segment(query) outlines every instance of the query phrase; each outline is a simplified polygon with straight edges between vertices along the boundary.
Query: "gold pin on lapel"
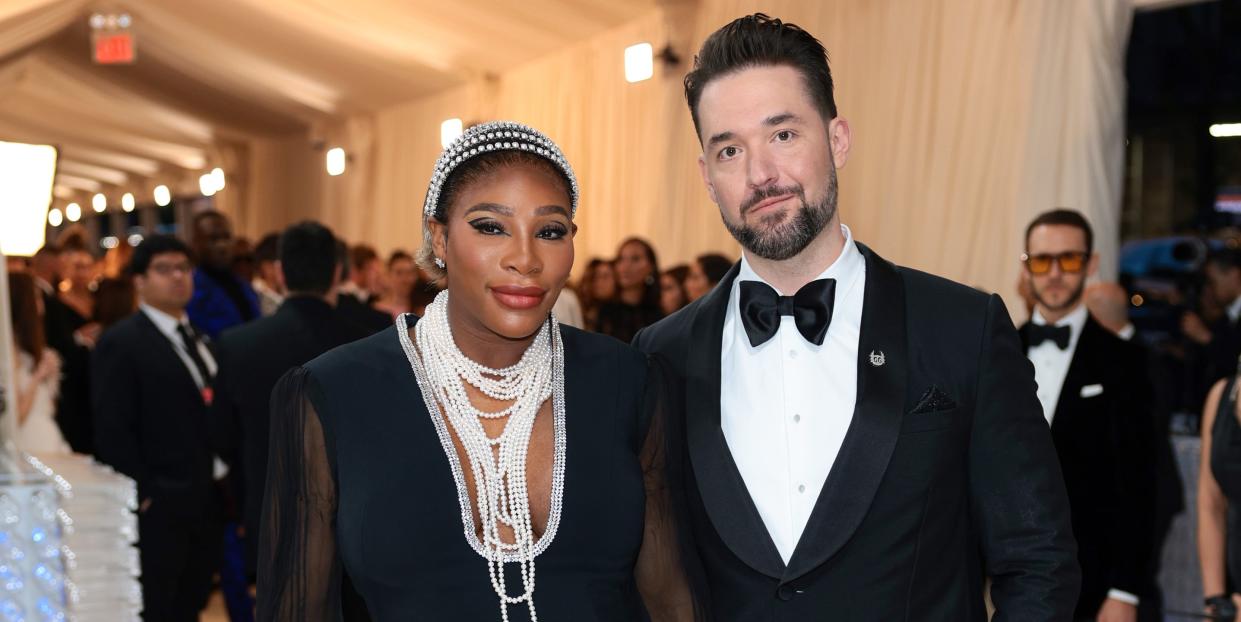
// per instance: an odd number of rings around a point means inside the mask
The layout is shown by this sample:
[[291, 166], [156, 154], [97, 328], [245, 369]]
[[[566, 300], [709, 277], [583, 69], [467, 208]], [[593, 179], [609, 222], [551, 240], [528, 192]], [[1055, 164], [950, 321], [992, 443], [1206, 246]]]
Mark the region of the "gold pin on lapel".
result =
[[877, 353], [873, 349], [869, 356], [869, 360], [872, 366], [877, 367], [882, 367], [886, 363], [886, 359], [885, 355], [882, 350]]

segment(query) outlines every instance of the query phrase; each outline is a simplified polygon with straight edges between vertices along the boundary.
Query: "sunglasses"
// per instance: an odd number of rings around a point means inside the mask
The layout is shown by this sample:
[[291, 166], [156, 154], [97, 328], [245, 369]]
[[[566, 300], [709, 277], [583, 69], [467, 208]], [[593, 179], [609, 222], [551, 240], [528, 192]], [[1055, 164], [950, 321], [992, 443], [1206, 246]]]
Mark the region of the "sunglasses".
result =
[[1025, 264], [1030, 273], [1036, 275], [1044, 275], [1051, 271], [1053, 263], [1058, 263], [1061, 272], [1075, 274], [1080, 272], [1084, 269], [1089, 256], [1086, 252], [1073, 251], [1056, 254], [1043, 254], [1031, 255], [1023, 253], [1020, 258]]

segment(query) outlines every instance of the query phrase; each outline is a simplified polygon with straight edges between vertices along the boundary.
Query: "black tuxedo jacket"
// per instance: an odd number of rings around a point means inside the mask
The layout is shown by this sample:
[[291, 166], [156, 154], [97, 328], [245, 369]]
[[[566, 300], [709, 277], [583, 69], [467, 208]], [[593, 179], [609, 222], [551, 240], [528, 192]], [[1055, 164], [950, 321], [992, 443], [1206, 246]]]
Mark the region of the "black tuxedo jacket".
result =
[[[985, 621], [983, 576], [990, 576], [998, 620], [1068, 620], [1077, 601], [1079, 576], [1065, 490], [1049, 434], [1035, 395], [1032, 370], [1000, 299], [930, 275], [894, 266], [859, 244], [867, 269], [858, 363], [858, 398], [850, 428], [790, 562], [786, 566], [774, 546], [732, 458], [720, 425], [720, 359], [723, 322], [737, 265], [710, 294], [636, 336], [635, 345], [665, 362], [684, 392], [671, 400], [684, 406], [684, 505], [697, 559], [701, 564], [710, 612], [715, 619], [743, 621], [870, 620]], [[873, 365], [871, 354], [882, 354], [882, 365]]]
[[271, 393], [278, 379], [290, 369], [304, 364], [335, 347], [370, 335], [371, 331], [347, 321], [324, 300], [295, 296], [287, 299], [273, 315], [226, 331], [216, 344], [220, 369], [215, 386], [215, 396], [211, 413], [213, 444], [220, 455], [230, 457], [229, 462], [241, 475], [233, 481], [240, 486], [235, 495], [241, 502], [241, 513], [246, 532], [246, 560], [249, 571], [254, 572], [263, 492], [266, 479]]
[[[1094, 619], [1110, 588], [1141, 596], [1148, 596], [1147, 569], [1154, 551], [1156, 435], [1145, 353], [1137, 346], [1114, 336], [1090, 317], [1081, 331], [1053, 416], [1051, 430], [1069, 496], [1074, 534], [1078, 542], [1078, 556], [1083, 576], [1077, 617]], [[1020, 330], [1023, 346], [1029, 350], [1029, 323]]]
[[136, 481], [140, 499], [152, 499], [151, 512], [158, 506], [161, 516], [206, 521], [213, 507], [212, 466], [207, 407], [200, 390], [170, 341], [141, 310], [103, 332], [92, 355], [92, 410], [94, 417], [97, 458]]

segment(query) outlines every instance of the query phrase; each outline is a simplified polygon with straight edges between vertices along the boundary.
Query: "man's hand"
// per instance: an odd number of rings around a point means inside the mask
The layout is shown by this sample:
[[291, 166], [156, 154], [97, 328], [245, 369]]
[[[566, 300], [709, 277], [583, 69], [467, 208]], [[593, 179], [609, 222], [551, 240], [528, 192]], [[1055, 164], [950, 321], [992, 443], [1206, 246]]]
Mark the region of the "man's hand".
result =
[[1137, 616], [1137, 606], [1118, 600], [1111, 598], [1106, 599], [1097, 616], [1097, 622], [1136, 622]]

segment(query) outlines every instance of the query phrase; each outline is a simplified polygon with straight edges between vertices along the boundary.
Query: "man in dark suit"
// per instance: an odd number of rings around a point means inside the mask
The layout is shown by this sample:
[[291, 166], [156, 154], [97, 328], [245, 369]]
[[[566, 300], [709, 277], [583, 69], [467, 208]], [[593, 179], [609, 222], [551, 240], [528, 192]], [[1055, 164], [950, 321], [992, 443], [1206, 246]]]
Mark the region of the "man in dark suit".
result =
[[89, 402], [89, 374], [90, 348], [93, 344], [93, 330], [97, 325], [91, 324], [79, 330], [75, 328], [74, 313], [58, 296], [56, 286], [60, 281], [61, 257], [59, 249], [52, 245], [45, 245], [36, 252], [31, 261], [30, 271], [42, 295], [44, 330], [48, 344], [60, 355], [62, 363], [62, 379], [61, 390], [57, 396], [56, 419], [63, 436], [75, 453], [93, 454], [93, 425]]
[[1204, 365], [1204, 375], [1201, 379], [1199, 393], [1205, 397], [1207, 389], [1219, 379], [1237, 374], [1238, 358], [1241, 354], [1241, 249], [1223, 248], [1211, 252], [1204, 266], [1204, 275], [1209, 286], [1209, 292], [1223, 309], [1224, 313], [1208, 327], [1202, 318], [1195, 312], [1186, 312], [1182, 319], [1182, 331], [1192, 341], [1203, 347]]
[[1051, 430], [1066, 483], [1083, 576], [1081, 596], [1076, 609], [1076, 620], [1136, 621], [1140, 597], [1150, 592], [1148, 570], [1154, 551], [1156, 437], [1145, 352], [1109, 331], [1091, 316], [1084, 301], [1085, 281], [1098, 269], [1091, 227], [1081, 213], [1061, 208], [1040, 215], [1026, 229], [1026, 251], [1022, 258], [1036, 303], [1032, 318], [1019, 331], [1028, 356], [1034, 365], [1039, 401]]
[[192, 267], [188, 248], [176, 238], [156, 235], [147, 238], [134, 250], [131, 269], [141, 304], [138, 312], [116, 324], [102, 335], [92, 355], [92, 394], [97, 458], [136, 481], [139, 495], [139, 547], [141, 553], [144, 619], [158, 622], [196, 621], [210, 591], [220, 543], [213, 485], [213, 456], [208, 440], [208, 410], [216, 367], [215, 359], [184, 313], [192, 294]]
[[228, 331], [216, 344], [221, 370], [217, 383], [212, 413], [217, 450], [223, 455], [234, 455], [240, 458], [242, 513], [245, 532], [246, 569], [250, 575], [254, 575], [262, 498], [266, 473], [271, 390], [281, 376], [290, 369], [303, 364], [337, 346], [368, 336], [371, 332], [340, 317], [334, 310], [341, 276], [336, 258], [336, 241], [331, 231], [316, 222], [303, 222], [291, 226], [280, 235], [278, 268], [282, 273], [289, 294], [274, 315]]
[[997, 620], [1065, 620], [1077, 600], [1079, 576], [1064, 485], [1018, 337], [1000, 299], [936, 277], [895, 266], [855, 241], [837, 214], [836, 169], [846, 164], [850, 146], [849, 125], [836, 114], [825, 51], [818, 41], [797, 27], [760, 14], [739, 19], [708, 37], [685, 81], [687, 98], [704, 151], [699, 161], [708, 193], [720, 209], [725, 225], [746, 250], [741, 261], [711, 293], [637, 335], [634, 343], [670, 368], [673, 406], [683, 406], [684, 459], [670, 455], [669, 468], [684, 486], [682, 501], [691, 542], [685, 553], [702, 568], [699, 595], [715, 619], [743, 621], [866, 620], [985, 620], [984, 577], [990, 577]]

